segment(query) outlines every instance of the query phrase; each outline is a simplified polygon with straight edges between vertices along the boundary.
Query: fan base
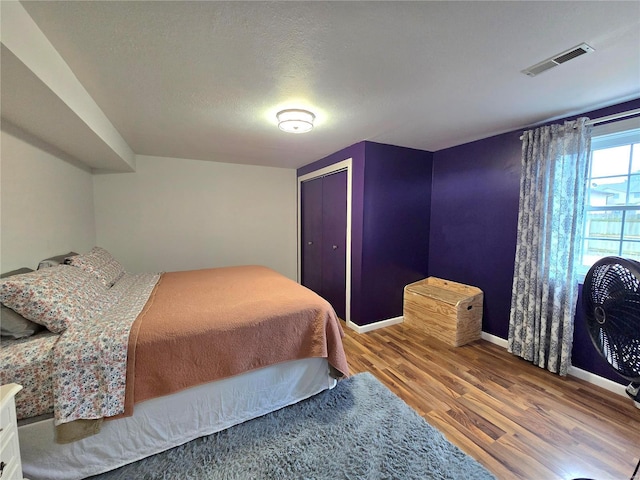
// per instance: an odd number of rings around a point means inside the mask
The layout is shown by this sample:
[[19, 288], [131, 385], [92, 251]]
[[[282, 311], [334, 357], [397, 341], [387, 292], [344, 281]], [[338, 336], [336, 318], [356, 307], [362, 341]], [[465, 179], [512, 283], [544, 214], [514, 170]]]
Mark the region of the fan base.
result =
[[634, 401], [634, 406], [635, 404], [636, 408], [640, 409], [640, 384], [635, 382], [632, 382], [627, 386], [625, 390], [628, 396]]

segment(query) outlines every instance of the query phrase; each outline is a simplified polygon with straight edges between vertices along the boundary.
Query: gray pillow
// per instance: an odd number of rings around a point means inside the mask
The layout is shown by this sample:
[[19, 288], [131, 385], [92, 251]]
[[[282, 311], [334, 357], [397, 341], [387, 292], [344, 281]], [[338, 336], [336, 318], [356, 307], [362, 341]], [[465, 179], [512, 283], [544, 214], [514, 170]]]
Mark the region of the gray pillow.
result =
[[[11, 309], [2, 305], [0, 311], [0, 335], [3, 337], [14, 338], [14, 339], [26, 337], [33, 335], [38, 332], [44, 330], [44, 327], [23, 317]], [[0, 275], [0, 279], [16, 275], [32, 272], [33, 270], [27, 267], [5, 273]]]
[[70, 257], [76, 256], [79, 254], [75, 252], [69, 252], [69, 253], [48, 258], [41, 261], [38, 265], [37, 269], [52, 267], [62, 264], [68, 263], [65, 260]]
[[22, 268], [1, 274], [0, 275], [0, 279], [5, 278], [16, 275], [21, 274], [33, 272], [33, 269], [25, 267]]

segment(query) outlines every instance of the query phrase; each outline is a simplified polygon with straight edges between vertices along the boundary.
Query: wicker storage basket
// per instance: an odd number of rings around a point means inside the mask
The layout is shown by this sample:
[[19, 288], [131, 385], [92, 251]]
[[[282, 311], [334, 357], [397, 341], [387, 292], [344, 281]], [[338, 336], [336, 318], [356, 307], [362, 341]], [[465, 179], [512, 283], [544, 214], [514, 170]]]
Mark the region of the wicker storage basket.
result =
[[426, 333], [452, 346], [460, 346], [481, 338], [483, 302], [483, 292], [479, 288], [434, 277], [429, 277], [425, 279], [405, 286], [403, 312], [405, 322], [414, 324], [420, 328]]

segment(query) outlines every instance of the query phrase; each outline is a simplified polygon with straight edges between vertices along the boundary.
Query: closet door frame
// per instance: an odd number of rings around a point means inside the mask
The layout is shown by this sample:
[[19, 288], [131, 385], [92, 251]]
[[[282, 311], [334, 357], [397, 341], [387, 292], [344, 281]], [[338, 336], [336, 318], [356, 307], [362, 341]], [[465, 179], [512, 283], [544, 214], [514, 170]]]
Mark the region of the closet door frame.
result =
[[298, 259], [297, 266], [297, 279], [299, 283], [302, 281], [302, 253], [301, 249], [302, 235], [301, 215], [302, 195], [302, 183], [306, 181], [325, 176], [342, 171], [347, 171], [346, 214], [347, 221], [346, 230], [346, 238], [345, 293], [345, 321], [350, 324], [351, 304], [351, 237], [352, 215], [352, 157], [348, 159], [298, 177], [297, 200], [297, 213], [298, 217], [297, 226], [297, 255]]

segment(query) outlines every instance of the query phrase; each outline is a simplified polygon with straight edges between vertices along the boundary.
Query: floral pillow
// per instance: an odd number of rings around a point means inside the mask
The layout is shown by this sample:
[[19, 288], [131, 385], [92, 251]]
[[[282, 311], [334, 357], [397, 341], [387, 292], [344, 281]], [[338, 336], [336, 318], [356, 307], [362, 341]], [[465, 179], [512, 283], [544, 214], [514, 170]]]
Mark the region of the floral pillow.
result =
[[44, 326], [53, 333], [60, 333], [67, 329], [72, 322], [86, 320], [106, 310], [110, 304], [109, 294], [105, 288], [95, 277], [80, 269], [65, 265], [47, 268], [33, 272], [0, 280], [0, 303], [13, 310], [27, 319]]
[[90, 250], [87, 254], [79, 255], [67, 259], [68, 264], [86, 271], [94, 275], [105, 287], [109, 288], [123, 276], [125, 272], [123, 266], [105, 249], [96, 246]]
[[[2, 305], [0, 309], [0, 336], [7, 338], [11, 338], [16, 339], [30, 336], [42, 330], [42, 326], [26, 319], [9, 308]], [[17, 275], [33, 272], [31, 268], [24, 267], [0, 275], [0, 278], [4, 278]]]

